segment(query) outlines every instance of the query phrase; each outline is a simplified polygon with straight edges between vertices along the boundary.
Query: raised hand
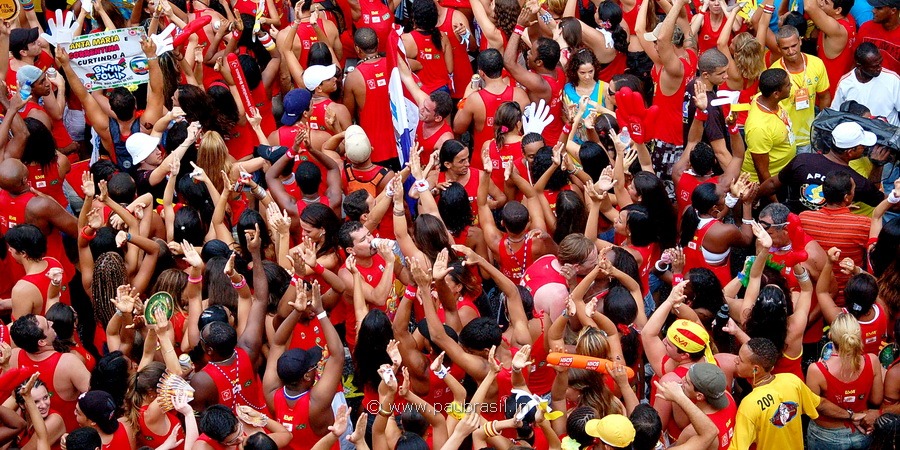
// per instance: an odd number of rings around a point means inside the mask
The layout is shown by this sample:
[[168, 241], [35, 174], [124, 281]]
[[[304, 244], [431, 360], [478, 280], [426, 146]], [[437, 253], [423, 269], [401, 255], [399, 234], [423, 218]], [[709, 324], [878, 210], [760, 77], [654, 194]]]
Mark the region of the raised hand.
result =
[[345, 265], [348, 271], [353, 275], [355, 275], [359, 273], [356, 264], [356, 259], [355, 255], [349, 255], [345, 261]]
[[541, 98], [538, 103], [530, 103], [524, 110], [522, 118], [523, 134], [534, 133], [541, 134], [546, 126], [553, 122], [554, 116], [550, 112], [550, 106]]
[[402, 357], [400, 353], [399, 346], [399, 342], [393, 339], [389, 341], [387, 346], [386, 351], [390, 359], [391, 359], [392, 365], [395, 371], [399, 368], [402, 363]]
[[148, 38], [156, 45], [156, 56], [159, 56], [169, 51], [173, 50], [173, 35], [177, 25], [171, 23], [159, 33], [151, 36]]
[[465, 260], [463, 261], [463, 265], [470, 266], [477, 265], [483, 258], [479, 255], [473, 250], [467, 246], [458, 244], [451, 245], [451, 247], [454, 251], [464, 256]]
[[625, 366], [618, 362], [613, 363], [606, 363], [607, 372], [614, 380], [617, 385], [623, 385], [628, 383], [628, 378], [626, 368]]
[[26, 401], [32, 399], [31, 392], [35, 385], [37, 380], [40, 375], [40, 372], [34, 372], [25, 384], [19, 389], [19, 393]]
[[347, 437], [347, 441], [354, 445], [359, 444], [364, 442], [364, 437], [366, 432], [368, 419], [368, 415], [366, 412], [362, 412], [357, 420], [356, 425], [352, 434]]
[[245, 234], [247, 242], [247, 247], [252, 253], [259, 252], [261, 248], [261, 243], [262, 241], [259, 229], [259, 225], [255, 223], [254, 230], [245, 230]]
[[706, 88], [703, 81], [699, 77], [695, 82], [694, 104], [698, 110], [704, 111], [707, 109], [708, 103]]
[[601, 192], [607, 192], [613, 189], [617, 181], [614, 178], [614, 168], [611, 166], [606, 166], [601, 173], [597, 181], [594, 185], [598, 193]]
[[399, 385], [398, 394], [402, 397], [406, 397], [409, 393], [410, 378], [408, 368], [405, 366], [402, 368], [403, 382]]
[[427, 272], [422, 264], [414, 257], [408, 257], [407, 260], [410, 271], [416, 284], [423, 287], [432, 285], [432, 275]]
[[117, 310], [124, 314], [126, 313], [130, 314], [134, 311], [137, 292], [135, 288], [134, 290], [129, 284], [118, 286], [116, 298], [109, 300], [113, 303]]
[[[186, 240], [183, 240], [181, 244], [184, 260], [193, 267], [197, 267], [202, 268], [204, 263], [201, 257], [192, 244]], [[233, 269], [233, 264], [234, 252], [229, 259], [229, 261], [232, 265]]]
[[346, 432], [348, 425], [349, 417], [351, 409], [345, 405], [341, 405], [338, 410], [335, 416], [333, 425], [329, 426], [328, 429], [333, 435], [339, 438]]
[[683, 390], [680, 383], [673, 381], [664, 382], [654, 381], [654, 384], [657, 388], [656, 397], [673, 402], [681, 397], [687, 397]]
[[764, 228], [758, 222], [754, 222], [752, 226], [753, 232], [757, 239], [757, 245], [766, 248], [770, 248], [773, 244], [772, 238]]
[[513, 357], [512, 362], [512, 368], [515, 370], [521, 370], [528, 366], [532, 364], [532, 362], [530, 359], [531, 349], [532, 349], [531, 345], [523, 345], [519, 350]]
[[85, 198], [93, 198], [95, 195], [95, 186], [93, 174], [86, 170], [82, 175], [82, 191], [84, 192]]
[[438, 255], [435, 260], [433, 264], [432, 271], [433, 280], [438, 281], [443, 280], [446, 275], [450, 273], [451, 270], [448, 266], [449, 253], [445, 247]]
[[232, 251], [227, 262], [223, 269], [225, 275], [230, 278], [234, 277], [236, 275], [235, 264], [236, 252]]
[[500, 372], [502, 368], [499, 361], [495, 357], [496, 350], [496, 346], [492, 346], [489, 352], [488, 361], [491, 369], [495, 374]]
[[441, 370], [443, 367], [443, 360], [445, 356], [445, 352], [442, 351], [432, 362], [430, 366], [430, 370], [433, 372], [437, 372]]

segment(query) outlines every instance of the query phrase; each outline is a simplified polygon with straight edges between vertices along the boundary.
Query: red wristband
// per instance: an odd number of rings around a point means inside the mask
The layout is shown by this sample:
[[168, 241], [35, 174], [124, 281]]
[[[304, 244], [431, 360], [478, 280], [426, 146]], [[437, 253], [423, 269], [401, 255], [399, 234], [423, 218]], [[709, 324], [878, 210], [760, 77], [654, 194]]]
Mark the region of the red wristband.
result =
[[[96, 232], [89, 226], [84, 226], [81, 231], [81, 235], [85, 240], [90, 241], [96, 237]], [[86, 230], [91, 230], [92, 232], [91, 234], [87, 234]]]
[[562, 130], [562, 133], [567, 135], [571, 132], [571, 128], [569, 124], [565, 124]]
[[706, 111], [701, 109], [697, 108], [695, 112], [695, 119], [706, 122], [705, 121], [708, 119], [708, 115]]
[[514, 29], [514, 34], [520, 35], [520, 36], [524, 33], [525, 29], [525, 28], [523, 25], [519, 24], [517, 24]]
[[322, 275], [326, 269], [325, 268], [325, 267], [318, 263], [317, 263], [313, 269], [313, 272], [318, 275]]
[[683, 274], [679, 273], [677, 273], [673, 275], [673, 285], [676, 285], [680, 283], [684, 280]]

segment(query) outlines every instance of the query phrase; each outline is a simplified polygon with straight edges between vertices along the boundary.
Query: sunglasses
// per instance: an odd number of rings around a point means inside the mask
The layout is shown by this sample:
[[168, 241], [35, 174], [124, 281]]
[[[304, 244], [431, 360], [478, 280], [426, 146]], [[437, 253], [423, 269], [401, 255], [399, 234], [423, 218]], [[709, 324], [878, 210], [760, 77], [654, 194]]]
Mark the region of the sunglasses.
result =
[[782, 228], [788, 225], [788, 223], [784, 222], [786, 223], [773, 224], [765, 222], [759, 221], [758, 223], [761, 225], [763, 229], [768, 230], [772, 228]]

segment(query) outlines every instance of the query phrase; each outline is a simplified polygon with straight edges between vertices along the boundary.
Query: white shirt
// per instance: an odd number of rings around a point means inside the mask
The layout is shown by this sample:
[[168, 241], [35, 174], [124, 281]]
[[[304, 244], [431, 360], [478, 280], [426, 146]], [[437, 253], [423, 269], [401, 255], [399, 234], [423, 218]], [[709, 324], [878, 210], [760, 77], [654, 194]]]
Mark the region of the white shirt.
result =
[[840, 109], [841, 104], [848, 100], [854, 100], [869, 108], [873, 116], [885, 117], [889, 123], [895, 126], [900, 126], [900, 118], [897, 113], [900, 109], [900, 76], [896, 73], [887, 69], [883, 69], [880, 75], [866, 83], [862, 83], [856, 78], [855, 68], [841, 78], [834, 96], [831, 108], [836, 110]]

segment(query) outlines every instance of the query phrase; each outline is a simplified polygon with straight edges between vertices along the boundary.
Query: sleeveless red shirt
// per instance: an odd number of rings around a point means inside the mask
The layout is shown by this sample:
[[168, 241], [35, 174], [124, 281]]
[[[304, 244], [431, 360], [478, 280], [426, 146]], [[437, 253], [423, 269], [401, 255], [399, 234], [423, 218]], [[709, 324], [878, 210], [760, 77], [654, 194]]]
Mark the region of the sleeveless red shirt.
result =
[[489, 146], [489, 151], [492, 167], [491, 179], [502, 191], [505, 183], [504, 176], [504, 171], [508, 164], [515, 164], [521, 176], [530, 182], [530, 176], [527, 168], [524, 163], [524, 155], [522, 151], [522, 145], [521, 141], [517, 142], [505, 143], [499, 150], [496, 141], [492, 140]]
[[[822, 396], [840, 407], [855, 412], [865, 412], [868, 408], [867, 401], [871, 391], [874, 378], [873, 366], [871, 360], [867, 355], [863, 355], [864, 363], [861, 372], [854, 381], [847, 382], [843, 382], [829, 372], [828, 368], [823, 362], [819, 361], [816, 364], [826, 380], [826, 386]], [[847, 423], [847, 427], [852, 427], [853, 423]]]
[[563, 71], [560, 67], [556, 67], [556, 77], [544, 74], [540, 75], [548, 82], [551, 92], [549, 100], [550, 114], [554, 117], [550, 124], [546, 126], [541, 134], [544, 140], [545, 145], [553, 147], [558, 142], [563, 128], [562, 93], [567, 80]]
[[[285, 126], [279, 127], [277, 131], [278, 141], [278, 145], [292, 148], [297, 134], [303, 127], [302, 122], [291, 126]], [[322, 175], [322, 179], [326, 180], [327, 169], [317, 160], [311, 157], [309, 153], [305, 151], [299, 151], [295, 158], [294, 167], [305, 161], [313, 162], [320, 170]], [[325, 193], [327, 187], [324, 182], [320, 184], [318, 192], [320, 195]]]
[[480, 169], [484, 168], [481, 156], [481, 150], [484, 144], [494, 138], [494, 115], [501, 105], [506, 102], [513, 101], [514, 95], [514, 86], [508, 86], [501, 94], [494, 94], [483, 89], [476, 92], [481, 98], [484, 105], [485, 117], [485, 121], [481, 130], [477, 131], [477, 123], [473, 136], [473, 147], [470, 151], [470, 166]]
[[825, 52], [824, 45], [825, 36], [823, 32], [818, 32], [817, 45], [817, 53], [824, 63], [830, 83], [829, 92], [833, 97], [838, 85], [838, 81], [854, 67], [854, 55], [856, 31], [857, 27], [853, 16], [848, 14], [845, 18], [837, 19], [837, 21], [846, 31], [848, 36], [848, 40], [841, 52], [834, 58], [828, 58]]
[[33, 187], [40, 192], [51, 197], [59, 203], [64, 208], [68, 206], [68, 201], [63, 191], [63, 184], [66, 178], [60, 174], [58, 163], [54, 160], [46, 167], [36, 164], [31, 164], [27, 165], [29, 173], [29, 179]]
[[[303, 392], [299, 399], [295, 400], [293, 406], [289, 406], [288, 400], [285, 395], [284, 388], [275, 391], [273, 401], [274, 405], [275, 419], [285, 427], [288, 431], [292, 433], [292, 439], [286, 448], [293, 450], [310, 450], [318, 441], [321, 437], [316, 435], [310, 425], [309, 409], [310, 397], [310, 391]], [[336, 442], [334, 446], [335, 449], [340, 446]]]
[[[469, 170], [469, 178], [463, 186], [468, 196], [471, 207], [472, 213], [477, 225], [477, 215], [478, 211], [477, 198], [477, 191], [480, 184], [480, 176], [481, 170], [477, 169], [470, 165]], [[443, 183], [447, 181], [446, 172], [440, 172], [438, 176], [438, 183]]]
[[[300, 54], [298, 60], [303, 67], [307, 66], [308, 59], [311, 46], [318, 41], [318, 37], [310, 22], [301, 22], [297, 28], [296, 32], [297, 36], [300, 40]], [[324, 19], [318, 19], [318, 28], [324, 31]]]
[[408, 35], [413, 38], [417, 48], [417, 52], [415, 59], [423, 66], [417, 73], [421, 83], [421, 87], [424, 92], [429, 94], [442, 87], [451, 87], [451, 82], [450, 75], [444, 60], [444, 56], [443, 49], [438, 49], [436, 44], [432, 41], [432, 36], [418, 30], [413, 30]]
[[732, 439], [734, 435], [735, 422], [737, 411], [737, 405], [731, 394], [726, 390], [725, 394], [729, 401], [728, 406], [723, 409], [707, 415], [713, 422], [716, 426], [719, 432], [718, 437], [718, 450], [728, 450]]
[[[144, 446], [148, 446], [152, 448], [156, 448], [162, 446], [167, 439], [175, 425], [180, 423], [177, 415], [172, 411], [165, 413], [169, 426], [168, 432], [164, 435], [160, 435], [156, 434], [147, 427], [144, 416], [148, 406], [142, 406], [139, 411], [138, 419], [139, 423], [139, 428], [137, 431], [136, 439], [138, 447]], [[179, 428], [178, 439], [184, 439], [184, 430]], [[183, 443], [176, 447], [177, 450], [184, 450], [184, 445]]]
[[[383, 274], [386, 268], [385, 260], [377, 253], [372, 256], [372, 263], [368, 268], [357, 264], [357, 268], [363, 278], [368, 284], [374, 288], [380, 281]], [[356, 317], [352, 305], [348, 305], [346, 323], [346, 339], [348, 346], [351, 350], [355, 348], [356, 340]], [[368, 305], [372, 308], [376, 308], [385, 311], [387, 306], [378, 307], [373, 305]]]
[[624, 73], [627, 67], [627, 56], [623, 53], [617, 53], [613, 60], [605, 65], [602, 65], [598, 76], [600, 80], [610, 84], [613, 76]]
[[324, 131], [331, 135], [335, 134], [329, 130], [326, 125], [326, 113], [328, 106], [334, 102], [326, 97], [324, 100], [313, 103], [310, 111], [309, 121], [309, 127], [314, 130]]
[[420, 160], [423, 167], [427, 164], [433, 153], [439, 151], [436, 145], [441, 137], [448, 133], [453, 134], [452, 129], [447, 121], [443, 122], [440, 128], [427, 137], [424, 134], [424, 124], [420, 120], [416, 131], [417, 139], [422, 149]]
[[714, 176], [705, 181], [700, 181], [697, 175], [690, 171], [684, 171], [676, 187], [676, 201], [677, 213], [679, 217], [683, 214], [687, 207], [691, 205], [691, 196], [693, 192], [699, 185], [707, 182], [717, 184], [718, 182], [718, 176]]
[[[454, 69], [452, 76], [454, 89], [452, 95], [455, 100], [461, 98], [474, 73], [472, 65], [470, 62], [466, 46], [461, 42], [453, 29], [453, 23], [452, 18], [455, 12], [454, 8], [447, 8], [444, 20], [436, 26], [443, 34], [447, 36], [453, 53]], [[469, 38], [474, 39], [474, 36]]]
[[227, 364], [220, 364], [211, 362], [204, 367], [203, 372], [207, 373], [213, 381], [218, 391], [219, 404], [229, 407], [236, 411], [238, 406], [245, 405], [260, 411], [265, 411], [266, 405], [261, 389], [261, 382], [251, 363], [250, 357], [244, 349], [236, 347], [234, 360]]
[[552, 265], [553, 261], [557, 261], [556, 255], [543, 255], [527, 268], [520, 284], [526, 288], [533, 296], [539, 288], [547, 284], [557, 283], [567, 285], [567, 281]]
[[102, 450], [130, 450], [132, 447], [124, 424], [120, 423], [111, 440], [108, 444], [102, 444]]
[[[43, 260], [47, 262], [47, 267], [41, 272], [24, 276], [21, 279], [35, 286], [41, 294], [43, 304], [40, 315], [46, 315], [48, 298], [47, 296], [47, 292], [50, 285], [50, 280], [47, 276], [47, 274], [52, 268], [63, 268], [59, 261], [51, 257], [44, 257]], [[13, 321], [17, 318], [13, 317]]]
[[719, 29], [712, 29], [712, 20], [710, 12], [708, 11], [702, 14], [704, 19], [699, 33], [697, 45], [698, 45], [698, 53], [701, 54], [707, 50], [717, 47], [717, 42], [724, 28], [726, 21], [726, 17], [723, 16], [718, 28]]
[[[64, 148], [70, 145], [73, 141], [61, 119], [54, 119], [50, 117], [51, 123], [50, 131], [58, 148]], [[32, 100], [26, 103], [23, 109], [19, 113], [23, 119], [27, 118], [29, 114], [32, 110], [38, 110], [46, 113], [46, 109], [34, 101]]]
[[[875, 302], [872, 307], [875, 312], [875, 317], [868, 321], [859, 321], [863, 343], [863, 353], [869, 353], [878, 354], [881, 349], [882, 341], [887, 341], [888, 329], [888, 318], [881, 306]], [[845, 308], [844, 312], [847, 312]]]
[[692, 50], [687, 50], [688, 56], [680, 59], [684, 67], [681, 83], [673, 95], [664, 95], [660, 88], [661, 66], [655, 66], [650, 73], [655, 86], [655, 93], [652, 104], [659, 107], [660, 111], [655, 130], [655, 139], [676, 146], [684, 146], [683, 117], [683, 110], [684, 96], [687, 82], [693, 75], [692, 68], [696, 66], [696, 57]]
[[40, 377], [50, 392], [50, 407], [59, 413], [63, 420], [67, 431], [73, 430], [79, 426], [76, 420], [75, 411], [77, 400], [63, 400], [57, 392], [53, 382], [59, 361], [62, 356], [61, 353], [55, 352], [49, 357], [40, 361], [35, 361], [24, 351], [20, 351], [18, 358], [18, 367], [36, 367], [37, 371], [41, 373]]
[[507, 234], [501, 240], [499, 247], [498, 262], [499, 268], [503, 274], [516, 283], [521, 282], [527, 270], [534, 262], [534, 258], [532, 250], [532, 240], [526, 239], [517, 251], [512, 251], [512, 245]]
[[713, 265], [706, 261], [702, 249], [702, 244], [705, 236], [715, 223], [719, 223], [718, 220], [713, 219], [697, 230], [693, 239], [683, 250], [685, 259], [684, 270], [687, 271], [694, 268], [706, 268], [712, 271], [724, 286], [731, 282], [730, 258], [726, 258], [723, 264], [717, 265]]
[[387, 58], [381, 58], [357, 65], [355, 70], [361, 74], [366, 87], [365, 101], [358, 111], [359, 125], [365, 130], [372, 144], [371, 161], [378, 162], [398, 157], [396, 142], [390, 111], [390, 99], [388, 91], [388, 83], [391, 69], [388, 64]]
[[[360, 0], [359, 5], [361, 14], [359, 19], [354, 22], [355, 29], [364, 28], [370, 28], [374, 30], [379, 37], [389, 36], [393, 29], [394, 19], [393, 15], [386, 5], [380, 1], [376, 0]], [[378, 43], [378, 52], [384, 52], [387, 50], [387, 39], [379, 38]], [[350, 16], [349, 10], [345, 10], [345, 14]]]

